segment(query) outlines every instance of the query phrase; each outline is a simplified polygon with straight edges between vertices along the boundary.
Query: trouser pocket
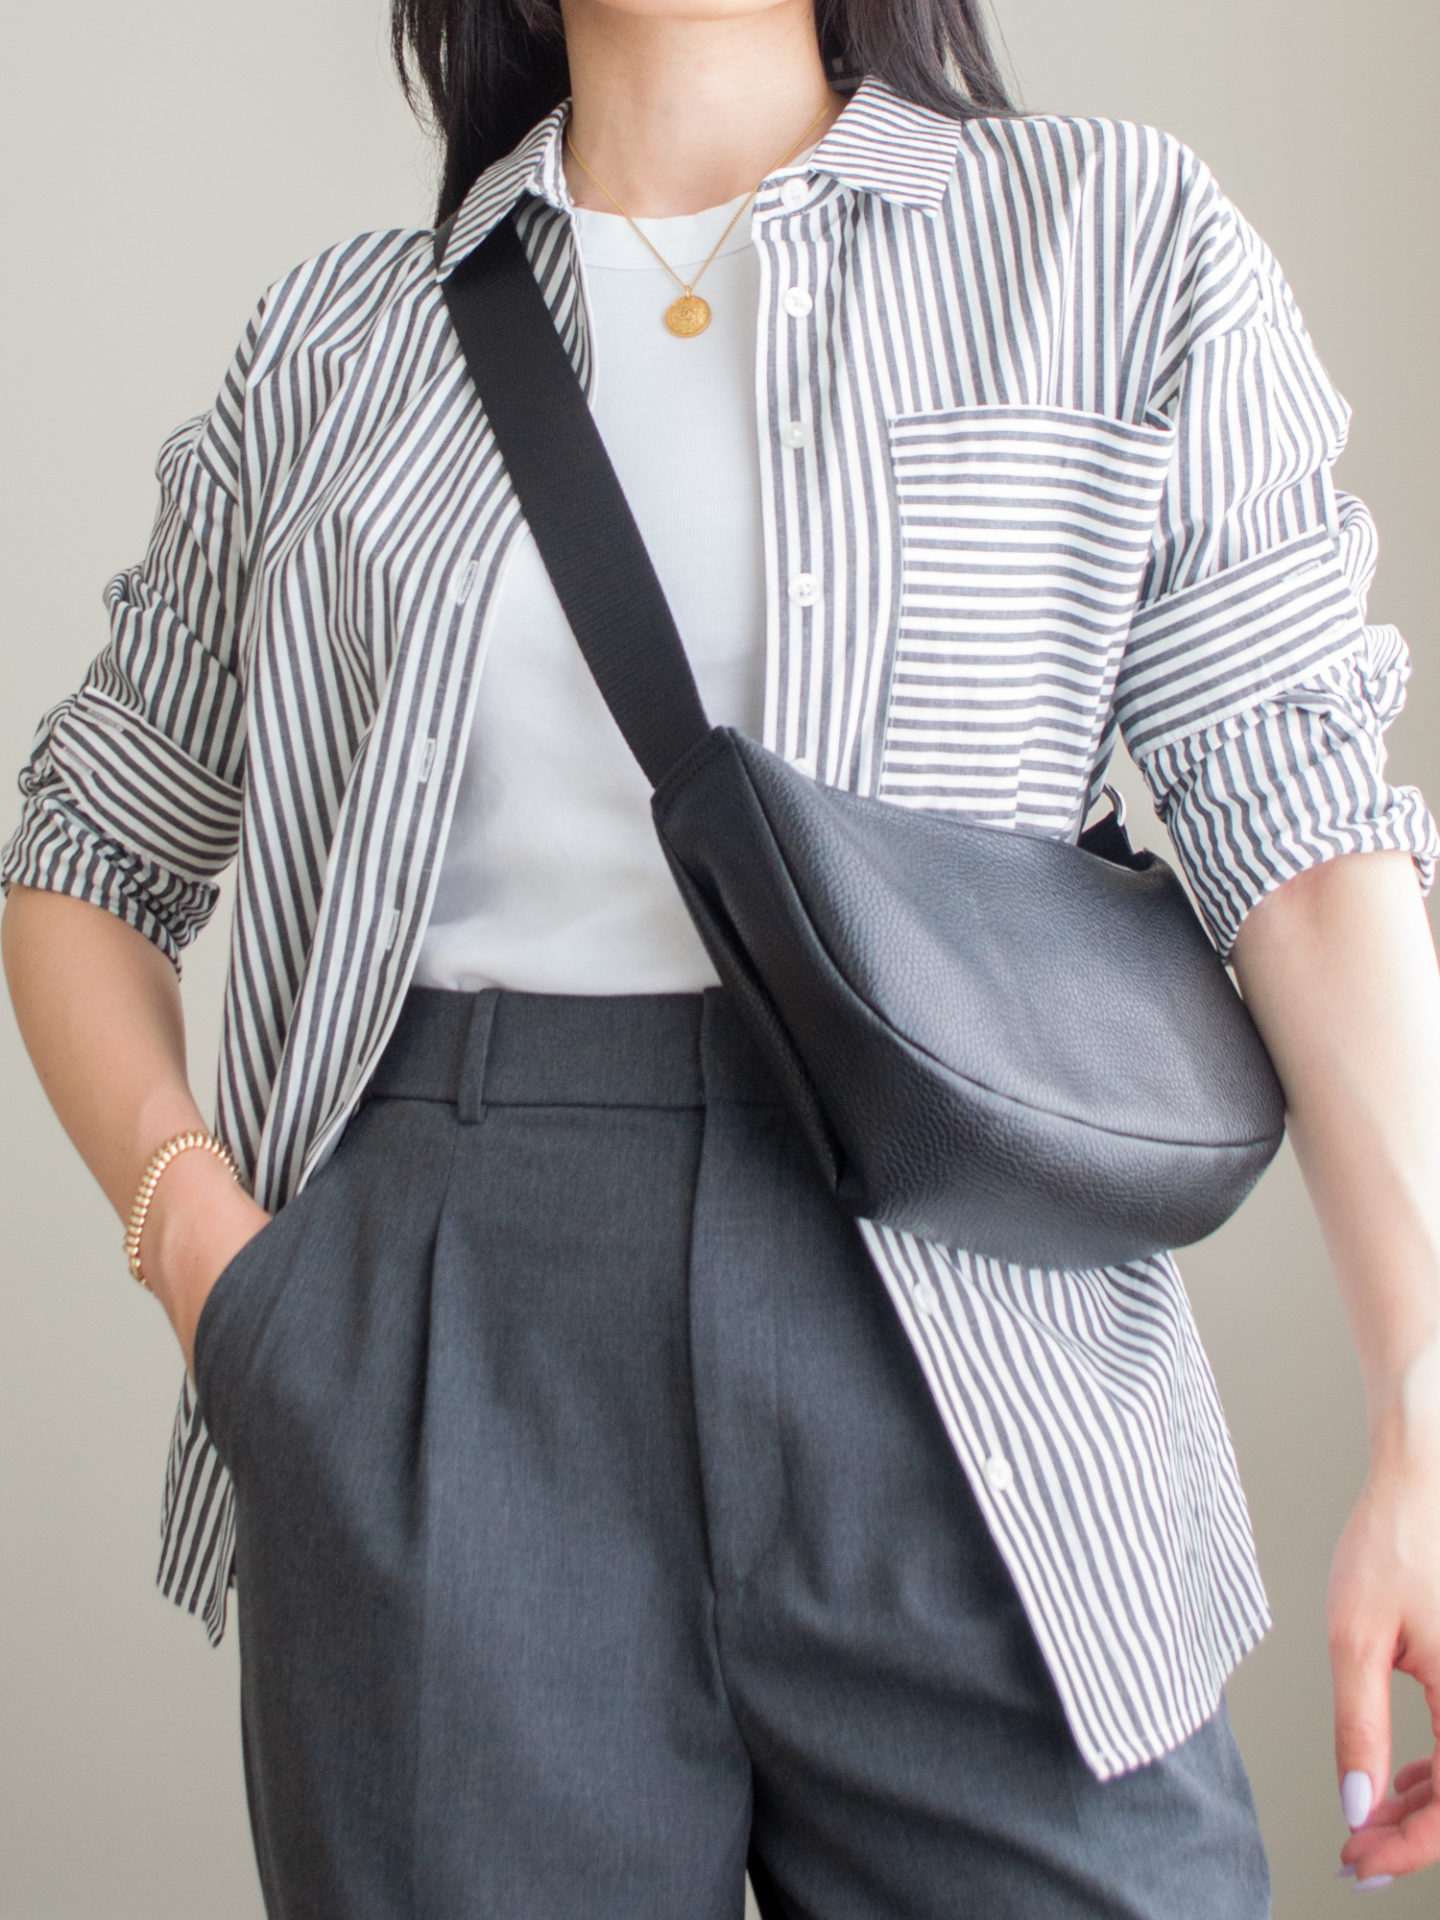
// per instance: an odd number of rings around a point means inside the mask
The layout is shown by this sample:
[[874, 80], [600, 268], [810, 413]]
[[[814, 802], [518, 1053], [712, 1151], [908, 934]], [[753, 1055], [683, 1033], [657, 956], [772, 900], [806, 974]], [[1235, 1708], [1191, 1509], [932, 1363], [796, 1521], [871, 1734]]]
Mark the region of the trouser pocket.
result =
[[200, 1412], [228, 1468], [235, 1471], [237, 1453], [244, 1453], [242, 1426], [252, 1426], [259, 1401], [259, 1382], [287, 1342], [287, 1327], [294, 1313], [293, 1289], [301, 1285], [318, 1246], [334, 1236], [325, 1224], [340, 1190], [347, 1184], [348, 1128], [330, 1157], [304, 1188], [238, 1249], [219, 1274], [203, 1306], [195, 1329], [193, 1367]]
[[206, 1425], [228, 1467], [234, 1466], [229, 1440], [230, 1414], [237, 1379], [244, 1376], [247, 1356], [253, 1355], [266, 1313], [265, 1303], [286, 1271], [282, 1245], [293, 1234], [292, 1203], [281, 1210], [235, 1253], [220, 1273], [204, 1303], [194, 1333], [193, 1368], [199, 1406]]
[[[251, 1808], [269, 1913], [322, 1920], [364, 1915], [483, 1911], [479, 1903], [430, 1908], [411, 1885], [417, 1726], [433, 1538], [427, 1519], [432, 1471], [454, 1464], [426, 1453], [438, 1412], [431, 1389], [433, 1265], [457, 1129], [452, 1105], [377, 1096], [358, 1116], [343, 1148], [299, 1199], [295, 1228], [234, 1275], [233, 1323], [217, 1312], [205, 1375], [220, 1423], [219, 1445], [235, 1459], [238, 1615]], [[262, 1238], [285, 1226], [286, 1209]]]

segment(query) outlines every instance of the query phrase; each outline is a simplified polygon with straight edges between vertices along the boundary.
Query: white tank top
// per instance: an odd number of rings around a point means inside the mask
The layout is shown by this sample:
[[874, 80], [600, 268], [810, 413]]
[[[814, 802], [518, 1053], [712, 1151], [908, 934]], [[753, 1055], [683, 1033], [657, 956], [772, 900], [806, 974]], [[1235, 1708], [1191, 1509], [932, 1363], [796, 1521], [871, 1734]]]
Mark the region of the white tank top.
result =
[[[417, 984], [469, 991], [490, 985], [536, 992], [607, 994], [700, 990], [717, 980], [660, 852], [649, 811], [649, 787], [599, 696], [526, 527], [501, 582], [453, 819], [414, 979]], [[662, 314], [679, 289], [621, 215], [577, 208], [576, 222], [594, 331], [595, 418], [675, 616], [709, 719], [759, 736], [763, 694], [764, 595], [755, 384], [758, 265], [746, 211], [697, 287], [713, 309], [707, 331], [687, 340], [670, 335]], [[662, 254], [688, 281], [746, 196], [698, 214], [640, 221]]]

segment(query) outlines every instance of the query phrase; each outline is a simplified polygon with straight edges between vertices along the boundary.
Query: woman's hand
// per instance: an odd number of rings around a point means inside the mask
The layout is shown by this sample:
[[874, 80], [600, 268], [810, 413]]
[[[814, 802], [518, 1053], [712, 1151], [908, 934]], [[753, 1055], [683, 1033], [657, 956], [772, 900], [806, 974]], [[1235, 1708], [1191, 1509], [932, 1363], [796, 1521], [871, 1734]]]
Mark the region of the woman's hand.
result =
[[194, 1149], [179, 1154], [163, 1171], [150, 1206], [140, 1244], [140, 1268], [170, 1319], [192, 1378], [195, 1329], [209, 1292], [231, 1259], [272, 1218], [234, 1180], [221, 1161], [209, 1151]]
[[[1341, 1855], [1361, 1884], [1415, 1871], [1440, 1859], [1440, 1446], [1431, 1443], [1415, 1448], [1398, 1447], [1378, 1457], [1334, 1555], [1329, 1594], [1329, 1634], [1335, 1687], [1337, 1768], [1347, 1820], [1356, 1828]], [[1390, 1775], [1390, 1675], [1393, 1668], [1410, 1675], [1424, 1688], [1437, 1741], [1433, 1757], [1402, 1767], [1388, 1796], [1383, 1792]]]

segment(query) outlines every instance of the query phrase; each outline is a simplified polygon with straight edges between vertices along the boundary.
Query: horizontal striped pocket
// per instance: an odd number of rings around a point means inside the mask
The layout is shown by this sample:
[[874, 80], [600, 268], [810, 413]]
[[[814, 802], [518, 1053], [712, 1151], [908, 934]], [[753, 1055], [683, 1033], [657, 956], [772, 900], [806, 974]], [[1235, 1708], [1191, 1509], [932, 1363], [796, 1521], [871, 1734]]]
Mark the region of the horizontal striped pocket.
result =
[[888, 726], [885, 789], [888, 796], [962, 808], [980, 818], [1062, 831], [1073, 818], [1110, 697], [1114, 668], [1134, 614], [1175, 444], [1173, 431], [1060, 408], [985, 406], [899, 416], [890, 422], [890, 445], [901, 532], [901, 603]]

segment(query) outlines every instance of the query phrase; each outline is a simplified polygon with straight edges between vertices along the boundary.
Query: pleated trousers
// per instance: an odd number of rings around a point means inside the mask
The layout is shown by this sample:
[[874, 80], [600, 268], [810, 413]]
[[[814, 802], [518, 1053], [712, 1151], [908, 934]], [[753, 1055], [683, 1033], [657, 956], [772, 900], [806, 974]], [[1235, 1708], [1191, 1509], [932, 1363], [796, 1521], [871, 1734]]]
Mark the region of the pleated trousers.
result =
[[1028, 1624], [856, 1227], [836, 1209], [723, 993], [598, 998], [416, 989], [332, 1157], [220, 1275], [196, 1333], [196, 1382], [203, 1412], [236, 1485], [242, 1727], [251, 1818], [268, 1915], [282, 1920], [741, 1920], [746, 1868], [770, 1920], [1264, 1920], [1268, 1875], [1248, 1782], [1224, 1710], [1163, 1760], [1101, 1785], [1080, 1761]]

